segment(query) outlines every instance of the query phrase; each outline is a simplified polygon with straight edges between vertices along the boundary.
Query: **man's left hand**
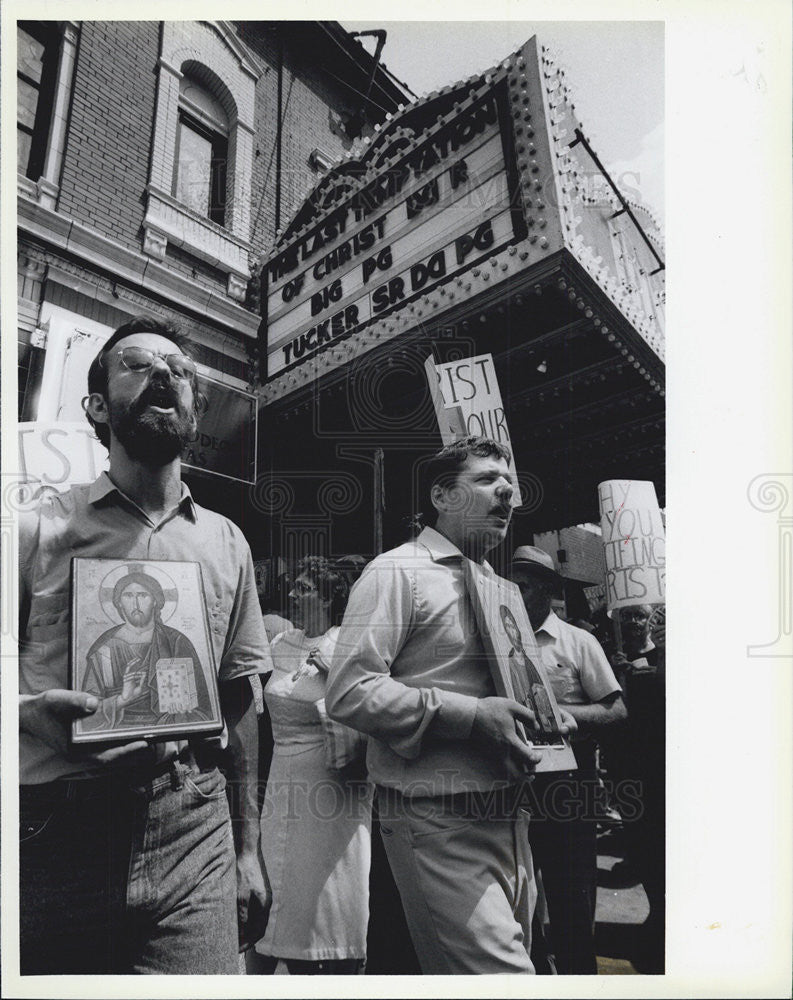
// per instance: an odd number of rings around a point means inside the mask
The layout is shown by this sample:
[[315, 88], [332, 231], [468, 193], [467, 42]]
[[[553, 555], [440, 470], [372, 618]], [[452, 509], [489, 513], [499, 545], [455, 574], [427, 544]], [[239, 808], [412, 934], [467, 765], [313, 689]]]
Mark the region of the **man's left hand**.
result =
[[237, 894], [239, 949], [241, 953], [253, 946], [265, 933], [272, 901], [271, 889], [261, 857], [252, 851], [246, 851], [237, 855]]

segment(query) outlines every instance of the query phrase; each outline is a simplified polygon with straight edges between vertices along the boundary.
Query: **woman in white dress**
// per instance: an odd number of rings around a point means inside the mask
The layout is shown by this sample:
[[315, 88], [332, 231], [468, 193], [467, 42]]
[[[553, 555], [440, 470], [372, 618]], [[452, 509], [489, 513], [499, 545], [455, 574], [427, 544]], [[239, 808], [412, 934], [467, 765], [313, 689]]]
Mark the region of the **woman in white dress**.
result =
[[283, 960], [290, 974], [354, 974], [362, 971], [366, 955], [372, 790], [359, 763], [335, 769], [346, 757], [333, 754], [339, 742], [347, 745], [348, 756], [359, 739], [354, 732], [333, 725], [330, 734], [324, 708], [326, 678], [349, 590], [344, 576], [319, 557], [302, 559], [290, 596], [290, 617], [296, 628], [277, 635], [270, 644], [275, 668], [263, 692], [271, 718], [275, 744], [262, 813], [262, 850], [272, 889], [273, 903], [265, 936], [254, 946], [260, 961], [249, 962], [249, 971], [273, 972], [278, 960]]

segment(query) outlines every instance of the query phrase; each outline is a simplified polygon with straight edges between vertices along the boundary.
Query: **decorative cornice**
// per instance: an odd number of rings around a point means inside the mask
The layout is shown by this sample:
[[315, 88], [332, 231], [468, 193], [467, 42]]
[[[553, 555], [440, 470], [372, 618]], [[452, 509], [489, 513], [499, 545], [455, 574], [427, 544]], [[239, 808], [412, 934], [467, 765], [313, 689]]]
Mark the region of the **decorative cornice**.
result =
[[264, 68], [257, 58], [248, 47], [237, 35], [230, 21], [220, 20], [222, 21], [209, 21], [203, 22], [216, 32], [227, 46], [234, 54], [238, 61], [241, 69], [251, 76], [255, 82], [264, 74]]
[[24, 197], [18, 198], [18, 226], [21, 234], [29, 236], [74, 257], [116, 281], [124, 282], [149, 294], [160, 297], [215, 324], [226, 328], [238, 336], [257, 337], [260, 318], [233, 302], [225, 296], [181, 275], [151, 258], [122, 246], [79, 222], [71, 220]]
[[162, 258], [159, 252], [159, 242], [163, 237], [175, 245], [186, 248], [189, 252], [227, 274], [231, 273], [247, 281], [249, 277], [248, 258], [253, 246], [222, 227], [193, 211], [169, 195], [150, 184], [146, 188], [148, 199], [143, 225], [145, 231], [154, 230], [154, 236], [144, 238], [144, 246], [150, 246], [155, 257]]
[[167, 71], [179, 80], [184, 76], [180, 69], [168, 61], [164, 56], [160, 56], [158, 60], [158, 66], [162, 69]]

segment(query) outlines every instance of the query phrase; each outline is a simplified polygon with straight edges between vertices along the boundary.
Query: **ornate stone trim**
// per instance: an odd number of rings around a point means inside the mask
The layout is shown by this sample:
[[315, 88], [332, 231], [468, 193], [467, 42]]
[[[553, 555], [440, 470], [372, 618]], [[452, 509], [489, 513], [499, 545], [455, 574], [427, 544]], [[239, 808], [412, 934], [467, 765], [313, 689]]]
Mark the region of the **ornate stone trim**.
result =
[[247, 281], [249, 276], [248, 257], [251, 248], [248, 244], [233, 236], [216, 224], [181, 205], [177, 200], [149, 185], [148, 192], [148, 202], [144, 224], [144, 251], [161, 260], [165, 258], [165, 246], [169, 242], [184, 249], [228, 274], [232, 274]]
[[[260, 317], [242, 308], [234, 301], [174, 271], [154, 258], [123, 247], [82, 224], [69, 219], [22, 197], [19, 201], [18, 220], [20, 239], [26, 255], [33, 259], [49, 259], [47, 252], [25, 245], [25, 234], [32, 236], [37, 242], [72, 255], [85, 265], [87, 273], [97, 280], [100, 275], [111, 275], [110, 280], [124, 283], [142, 292], [165, 298], [177, 309], [184, 308], [204, 316], [210, 322], [229, 330], [235, 338], [257, 338]], [[248, 282], [247, 267], [243, 279]]]

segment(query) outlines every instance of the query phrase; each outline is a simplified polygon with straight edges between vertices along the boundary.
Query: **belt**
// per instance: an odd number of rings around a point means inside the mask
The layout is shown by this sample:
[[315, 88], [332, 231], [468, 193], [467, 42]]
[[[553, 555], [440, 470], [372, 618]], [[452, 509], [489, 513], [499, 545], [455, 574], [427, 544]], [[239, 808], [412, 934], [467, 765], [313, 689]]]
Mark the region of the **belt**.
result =
[[175, 787], [181, 784], [180, 772], [196, 768], [201, 771], [211, 770], [217, 765], [211, 754], [199, 747], [187, 747], [177, 754], [151, 765], [128, 767], [117, 767], [107, 772], [74, 779], [65, 778], [39, 784], [20, 785], [20, 797], [23, 802], [57, 805], [69, 802], [79, 802], [106, 796], [114, 791], [124, 791], [151, 785], [164, 776], [171, 775]]
[[381, 818], [386, 813], [388, 801], [396, 802], [407, 812], [413, 812], [418, 816], [430, 813], [440, 807], [444, 812], [461, 817], [469, 817], [473, 819], [509, 819], [515, 816], [519, 808], [528, 806], [527, 783], [521, 783], [483, 791], [471, 791], [437, 796], [419, 797], [406, 796], [396, 789], [377, 785], [378, 797], [378, 808]]

